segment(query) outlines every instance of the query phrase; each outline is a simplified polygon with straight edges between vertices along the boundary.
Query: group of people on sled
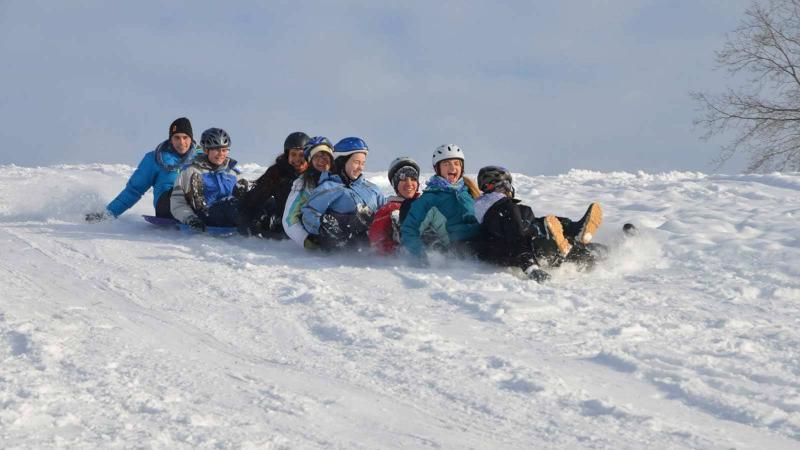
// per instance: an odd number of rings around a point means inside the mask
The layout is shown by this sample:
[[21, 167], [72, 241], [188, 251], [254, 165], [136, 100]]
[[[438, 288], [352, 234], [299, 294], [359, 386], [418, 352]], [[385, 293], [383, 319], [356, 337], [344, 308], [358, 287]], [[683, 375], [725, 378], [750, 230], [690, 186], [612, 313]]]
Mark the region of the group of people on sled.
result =
[[531, 208], [516, 199], [512, 174], [501, 166], [485, 166], [478, 172], [477, 183], [464, 176], [465, 156], [461, 148], [453, 144], [441, 145], [434, 150], [432, 158], [434, 173], [420, 193], [420, 165], [410, 157], [397, 157], [389, 166], [387, 175], [395, 194], [387, 196], [363, 175], [369, 151], [366, 141], [357, 137], [347, 137], [334, 144], [326, 137], [294, 132], [286, 136], [282, 155], [253, 183], [243, 177], [236, 161], [230, 157], [231, 137], [222, 128], [209, 128], [202, 133], [199, 146], [194, 139], [190, 121], [183, 117], [171, 122], [168, 139], [146, 154], [119, 195], [102, 211], [87, 214], [86, 221], [95, 222], [117, 217], [130, 208], [152, 187], [156, 217], [173, 218], [197, 231], [205, 231], [207, 227], [235, 227], [244, 235], [275, 239], [290, 239], [306, 249], [329, 252], [350, 249], [361, 251], [372, 249], [380, 255], [406, 254], [419, 265], [427, 265], [427, 251], [432, 250], [460, 256], [473, 256], [491, 263], [519, 268], [530, 278], [540, 282], [550, 278], [545, 269], [570, 261], [591, 267], [601, 246], [590, 241], [603, 220], [600, 204], [592, 203], [582, 218], [576, 221], [552, 215], [536, 217]]

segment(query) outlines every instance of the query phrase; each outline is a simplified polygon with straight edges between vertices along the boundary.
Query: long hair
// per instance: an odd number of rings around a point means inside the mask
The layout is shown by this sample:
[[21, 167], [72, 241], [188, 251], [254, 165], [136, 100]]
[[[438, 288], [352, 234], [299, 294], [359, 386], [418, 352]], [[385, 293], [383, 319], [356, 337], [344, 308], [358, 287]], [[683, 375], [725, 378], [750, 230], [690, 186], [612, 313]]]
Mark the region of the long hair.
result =
[[248, 209], [256, 208], [260, 205], [267, 201], [272, 193], [271, 191], [275, 188], [275, 180], [270, 178], [275, 176], [273, 171], [269, 170], [275, 167], [288, 166], [288, 161], [285, 154], [281, 154], [276, 157], [274, 165], [266, 169], [264, 173], [255, 180], [252, 187], [243, 200], [243, 208]]
[[305, 172], [301, 176], [303, 180], [303, 184], [308, 190], [312, 190], [318, 186], [321, 173], [310, 164]]
[[481, 196], [481, 192], [476, 182], [470, 178], [463, 176], [464, 183], [473, 198], [476, 199]]

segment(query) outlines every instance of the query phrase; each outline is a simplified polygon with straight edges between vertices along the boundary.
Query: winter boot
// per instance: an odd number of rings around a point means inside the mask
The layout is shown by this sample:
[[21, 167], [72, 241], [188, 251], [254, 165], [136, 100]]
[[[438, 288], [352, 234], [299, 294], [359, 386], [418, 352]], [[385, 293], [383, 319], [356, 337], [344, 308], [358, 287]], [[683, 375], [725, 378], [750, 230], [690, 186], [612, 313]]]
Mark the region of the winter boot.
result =
[[555, 242], [556, 245], [561, 256], [565, 256], [570, 252], [571, 246], [565, 236], [561, 223], [556, 216], [551, 215], [544, 217], [544, 222], [549, 239]]
[[539, 267], [559, 267], [564, 262], [565, 258], [560, 252], [555, 242], [551, 239], [544, 237], [537, 237], [532, 239], [531, 243], [533, 251], [533, 260]]
[[580, 231], [576, 238], [576, 242], [583, 244], [588, 244], [592, 239], [596, 231], [602, 222], [603, 215], [601, 207], [599, 203], [592, 203], [587, 210], [585, 214], [580, 221], [581, 225]]
[[200, 174], [195, 173], [190, 177], [189, 200], [193, 210], [198, 213], [205, 213], [207, 210], [207, 206], [204, 194], [204, 185]]

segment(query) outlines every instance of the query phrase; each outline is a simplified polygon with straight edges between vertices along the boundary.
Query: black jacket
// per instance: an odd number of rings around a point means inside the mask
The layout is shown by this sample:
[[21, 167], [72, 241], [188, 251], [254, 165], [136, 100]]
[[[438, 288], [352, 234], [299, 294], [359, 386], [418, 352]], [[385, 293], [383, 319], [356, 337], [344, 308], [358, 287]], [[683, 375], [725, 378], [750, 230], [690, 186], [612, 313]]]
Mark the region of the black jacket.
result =
[[485, 213], [481, 225], [481, 239], [476, 244], [479, 258], [487, 261], [506, 266], [516, 266], [525, 269], [535, 262], [534, 257], [532, 239], [537, 236], [534, 213], [530, 207], [520, 204], [518, 200], [506, 197], [495, 202]]
[[279, 219], [273, 222], [281, 229], [271, 231], [282, 232], [282, 227], [281, 220], [290, 191], [293, 182], [299, 175], [282, 154], [277, 158], [275, 163], [271, 166], [255, 181], [254, 186], [244, 197], [241, 207], [243, 224], [253, 225], [263, 216], [273, 216]]

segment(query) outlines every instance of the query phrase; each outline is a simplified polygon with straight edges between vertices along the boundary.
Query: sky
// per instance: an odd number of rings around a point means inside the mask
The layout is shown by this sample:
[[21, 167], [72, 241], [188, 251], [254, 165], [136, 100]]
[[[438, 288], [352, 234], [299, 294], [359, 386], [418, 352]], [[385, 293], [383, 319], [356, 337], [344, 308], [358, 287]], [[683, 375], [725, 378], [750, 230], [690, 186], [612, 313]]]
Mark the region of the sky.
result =
[[356, 0], [332, 2], [280, 1], [194, 1], [154, 2], [0, 0], [0, 134], [0, 163], [26, 166], [93, 163], [135, 164], [167, 136], [168, 125], [177, 117], [190, 117], [197, 140], [205, 128], [222, 127], [232, 138], [231, 156], [243, 163], [270, 164], [281, 151], [285, 135], [298, 130], [336, 140], [349, 136], [363, 137], [370, 147], [367, 171], [382, 171], [396, 156], [410, 156], [429, 168], [433, 151], [439, 144], [456, 143], [465, 151], [467, 173], [475, 173], [482, 165], [499, 164], [519, 173], [553, 175], [575, 169], [658, 172], [676, 170], [735, 173], [745, 169], [745, 159], [737, 157], [719, 169], [713, 164], [725, 137], [705, 142], [692, 122], [699, 114], [689, 91], [719, 92], [732, 82], [723, 70], [715, 70], [714, 51], [722, 47], [726, 33], [737, 27], [749, 0], [629, 0], [377, 2]]

